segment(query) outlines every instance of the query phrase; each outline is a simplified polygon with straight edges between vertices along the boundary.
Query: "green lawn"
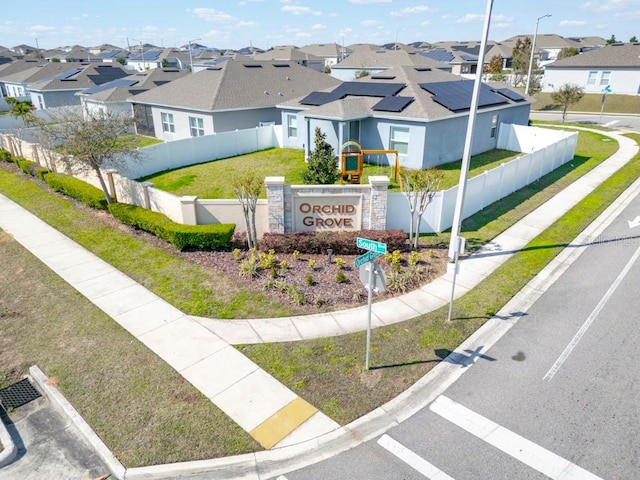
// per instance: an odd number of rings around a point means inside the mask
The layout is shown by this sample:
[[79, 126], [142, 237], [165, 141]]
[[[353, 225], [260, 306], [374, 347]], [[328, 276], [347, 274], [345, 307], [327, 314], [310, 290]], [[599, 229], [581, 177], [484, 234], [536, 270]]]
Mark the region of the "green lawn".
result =
[[[303, 150], [275, 148], [266, 150], [158, 173], [139, 179], [139, 181], [151, 181], [156, 188], [178, 195], [196, 195], [200, 198], [208, 199], [235, 198], [232, 188], [232, 180], [252, 172], [262, 178], [268, 176], [285, 176], [285, 181], [290, 184], [303, 184], [302, 175], [306, 168]], [[517, 157], [519, 153], [503, 150], [494, 150], [471, 157], [469, 178], [481, 174], [486, 170], [496, 167]], [[394, 181], [394, 167], [369, 164], [365, 164], [362, 179], [362, 184], [367, 184], [369, 176], [386, 175], [391, 179], [390, 190], [399, 190], [399, 183]], [[450, 188], [459, 182], [461, 160], [436, 167], [445, 174], [440, 188]], [[262, 197], [267, 195], [263, 188]]]
[[[607, 94], [604, 110], [605, 113], [615, 113], [638, 114], [640, 111], [640, 96]], [[581, 101], [569, 107], [569, 112], [585, 112], [600, 113], [602, 105], [602, 94], [585, 94]], [[562, 110], [561, 106], [555, 103], [551, 97], [551, 93], [544, 93], [540, 92], [533, 95], [537, 102], [532, 105], [532, 110], [548, 111], [551, 110]]]

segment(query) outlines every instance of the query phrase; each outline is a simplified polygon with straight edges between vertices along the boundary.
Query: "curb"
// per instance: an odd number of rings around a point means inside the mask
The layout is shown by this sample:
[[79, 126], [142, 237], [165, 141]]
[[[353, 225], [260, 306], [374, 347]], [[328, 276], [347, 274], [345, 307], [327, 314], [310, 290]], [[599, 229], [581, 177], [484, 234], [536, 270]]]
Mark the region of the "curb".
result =
[[116, 479], [124, 479], [126, 474], [126, 469], [117, 459], [109, 449], [73, 406], [69, 403], [59, 390], [53, 386], [49, 384], [48, 378], [37, 365], [29, 367], [29, 374], [47, 398], [51, 401], [52, 405], [58, 408], [65, 416], [71, 420], [98, 455], [104, 462]]
[[0, 468], [1, 468], [10, 464], [14, 461], [18, 453], [18, 449], [15, 444], [1, 417], [0, 420], [0, 445], [2, 445], [3, 449], [0, 453]]

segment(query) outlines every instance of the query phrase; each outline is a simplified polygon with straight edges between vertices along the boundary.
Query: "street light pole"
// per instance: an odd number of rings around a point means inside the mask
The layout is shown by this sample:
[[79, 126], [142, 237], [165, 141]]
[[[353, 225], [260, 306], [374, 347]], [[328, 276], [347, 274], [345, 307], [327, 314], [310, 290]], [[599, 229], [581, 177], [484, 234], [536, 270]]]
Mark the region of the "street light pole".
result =
[[193, 63], [192, 54], [192, 42], [198, 41], [202, 39], [201, 38], [197, 38], [197, 39], [190, 40], [188, 41], [189, 47], [189, 51], [190, 65], [191, 73], [194, 73]]
[[551, 14], [547, 14], [537, 18], [535, 30], [531, 47], [531, 51], [528, 71], [526, 84], [525, 93], [528, 97], [530, 89], [530, 80], [532, 73], [532, 68], [534, 59], [535, 47], [538, 29], [539, 21], [544, 18], [553, 16]]
[[450, 304], [449, 308], [448, 321], [451, 321], [457, 271], [458, 271], [458, 256], [464, 242], [460, 237], [460, 231], [463, 212], [464, 200], [466, 191], [468, 174], [473, 141], [475, 122], [477, 115], [479, 100], [479, 94], [482, 81], [482, 72], [490, 24], [493, 0], [487, 0], [483, 31], [478, 59], [478, 69], [475, 77], [470, 108], [468, 121], [458, 188], [450, 239], [449, 252], [449, 257], [453, 259], [453, 273]]
[[144, 53], [142, 42], [143, 41], [139, 40], [132, 38], [132, 40], [137, 41], [138, 41], [140, 45], [141, 56], [142, 60], [142, 71], [145, 71], [146, 67], [145, 68]]

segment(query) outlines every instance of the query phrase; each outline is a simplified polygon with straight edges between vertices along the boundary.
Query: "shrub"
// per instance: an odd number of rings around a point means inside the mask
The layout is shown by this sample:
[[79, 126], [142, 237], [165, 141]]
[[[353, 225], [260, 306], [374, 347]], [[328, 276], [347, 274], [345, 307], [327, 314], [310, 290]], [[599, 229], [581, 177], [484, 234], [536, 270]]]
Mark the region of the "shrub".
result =
[[16, 159], [16, 163], [20, 169], [24, 173], [28, 175], [35, 176], [35, 169], [40, 166], [37, 162], [31, 161], [23, 158], [17, 157]]
[[176, 223], [161, 213], [153, 212], [137, 206], [117, 203], [109, 205], [110, 212], [122, 222], [133, 227], [149, 232], [170, 243], [179, 250], [183, 250], [187, 248], [198, 250], [214, 250], [227, 248], [230, 244], [235, 228], [235, 224], [186, 225]]
[[305, 277], [305, 279], [307, 286], [313, 286], [314, 284], [314, 280], [312, 275], [311, 274], [307, 274]]
[[52, 172], [48, 169], [44, 167], [38, 167], [36, 168], [35, 169], [35, 176], [41, 180], [46, 182], [45, 177], [45, 176]]
[[13, 157], [9, 151], [3, 149], [1, 150], [0, 151], [0, 160], [7, 162], [13, 162]]
[[292, 253], [296, 251], [308, 254], [325, 254], [328, 249], [332, 249], [335, 255], [353, 255], [362, 254], [363, 250], [356, 247], [356, 237], [362, 237], [387, 244], [387, 248], [391, 251], [396, 250], [404, 251], [408, 250], [407, 235], [403, 230], [363, 230], [361, 231], [349, 231], [337, 232], [333, 231], [303, 232], [288, 234], [265, 233], [260, 241], [260, 247], [264, 250], [272, 249], [279, 253]]
[[107, 202], [102, 190], [95, 187], [85, 182], [71, 176], [55, 173], [49, 173], [43, 178], [46, 182], [53, 190], [76, 199], [95, 209], [107, 210]]
[[342, 269], [339, 269], [336, 275], [336, 282], [340, 284], [347, 283], [350, 281]]

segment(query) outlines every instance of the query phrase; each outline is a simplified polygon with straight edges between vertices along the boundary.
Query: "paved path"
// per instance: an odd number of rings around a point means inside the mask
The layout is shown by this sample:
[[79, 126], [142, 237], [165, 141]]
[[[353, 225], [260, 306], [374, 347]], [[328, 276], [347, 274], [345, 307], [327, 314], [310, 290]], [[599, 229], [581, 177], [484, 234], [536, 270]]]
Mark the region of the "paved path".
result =
[[0, 194], [0, 227], [10, 235], [78, 291], [170, 365], [267, 449], [315, 438], [340, 426], [272, 377], [220, 337], [113, 267], [10, 200]]

